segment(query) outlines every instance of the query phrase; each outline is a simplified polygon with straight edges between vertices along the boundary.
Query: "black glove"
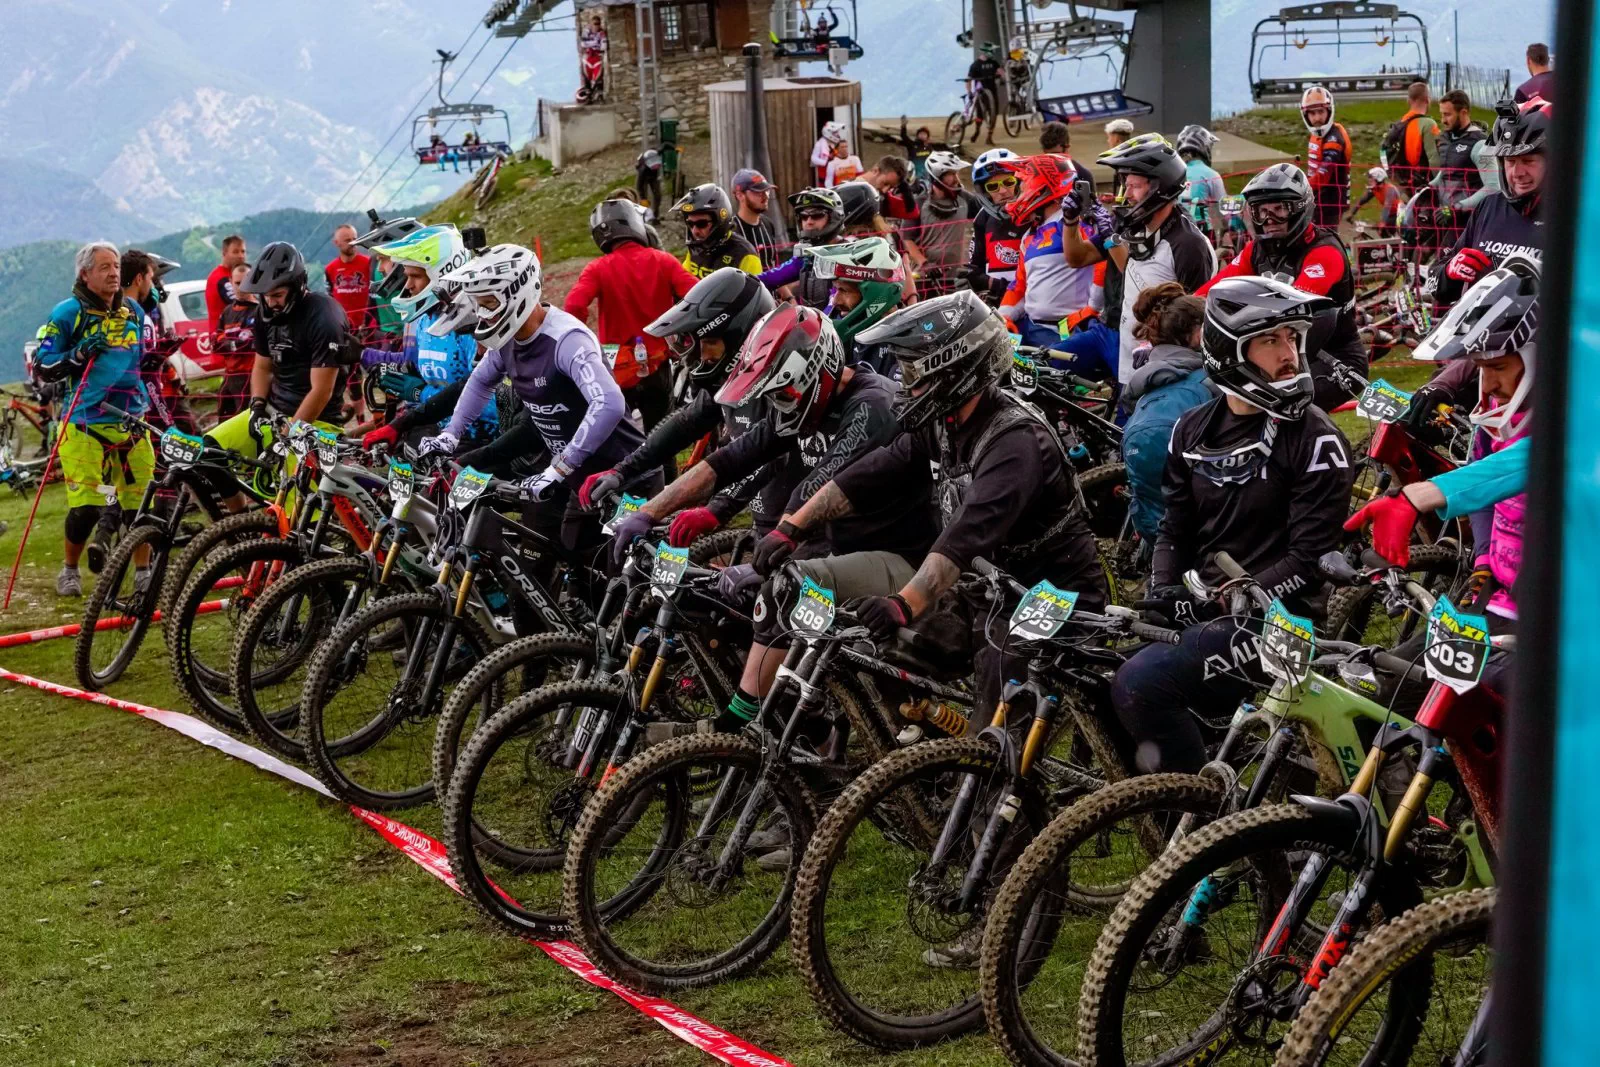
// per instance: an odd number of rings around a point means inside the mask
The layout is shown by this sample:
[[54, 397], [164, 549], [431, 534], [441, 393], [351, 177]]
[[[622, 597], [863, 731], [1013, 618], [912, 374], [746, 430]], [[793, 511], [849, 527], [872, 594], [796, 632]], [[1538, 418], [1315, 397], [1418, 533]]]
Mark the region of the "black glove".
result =
[[648, 534], [656, 520], [641, 510], [629, 514], [617, 522], [614, 529], [611, 555], [613, 566], [619, 571], [626, 561], [630, 548], [635, 540]]
[[1183, 585], [1171, 585], [1152, 588], [1149, 597], [1135, 602], [1133, 606], [1137, 610], [1157, 613], [1174, 625], [1187, 628], [1220, 617], [1223, 613], [1222, 607], [1213, 601], [1199, 601]]
[[755, 547], [752, 562], [756, 572], [764, 577], [770, 575], [786, 561], [792, 557], [798, 546], [796, 536], [800, 532], [798, 527], [785, 520], [779, 522], [776, 528], [760, 540]]
[[1441, 404], [1449, 404], [1453, 401], [1449, 390], [1438, 386], [1425, 385], [1414, 391], [1403, 422], [1411, 429], [1420, 429], [1430, 424], [1437, 415], [1437, 407]]
[[250, 400], [249, 411], [248, 432], [259, 448], [264, 448], [271, 430], [271, 419], [268, 409], [267, 402], [264, 398], [254, 397]]
[[893, 635], [898, 628], [908, 625], [913, 617], [908, 603], [898, 594], [891, 595], [862, 598], [855, 603], [854, 611], [860, 622], [868, 628], [876, 639], [883, 640]]

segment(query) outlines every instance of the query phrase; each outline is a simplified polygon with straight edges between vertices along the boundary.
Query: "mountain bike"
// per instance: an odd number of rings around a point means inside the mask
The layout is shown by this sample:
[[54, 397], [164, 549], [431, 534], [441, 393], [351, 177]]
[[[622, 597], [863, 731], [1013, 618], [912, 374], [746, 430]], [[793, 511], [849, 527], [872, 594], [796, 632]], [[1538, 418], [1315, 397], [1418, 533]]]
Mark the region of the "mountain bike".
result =
[[[204, 557], [172, 603], [172, 613], [165, 628], [171, 671], [175, 682], [201, 714], [226, 730], [243, 733], [248, 727], [240, 708], [240, 695], [231, 682], [234, 642], [250, 609], [267, 590], [303, 564], [328, 557], [349, 558], [368, 549], [383, 511], [376, 497], [384, 492], [383, 477], [346, 462], [361, 455], [359, 445], [322, 430], [287, 434], [288, 449], [297, 462], [294, 472], [284, 480], [292, 489], [292, 511], [280, 512], [281, 525], [275, 536], [251, 537]], [[205, 604], [226, 600], [224, 608], [202, 615]], [[298, 664], [281, 660], [277, 673], [292, 672]]]
[[[1123, 745], [1108, 728], [1110, 680], [1130, 639], [1176, 643], [1178, 632], [1142, 623], [1132, 611], [1112, 606], [1103, 615], [1075, 609], [1076, 595], [1042, 582], [1029, 590], [981, 559], [972, 561], [996, 624], [1002, 604], [1016, 602], [1008, 624], [987, 626], [986, 640], [1013, 646], [1026, 660], [1025, 673], [1004, 685], [991, 724], [978, 735], [924, 742], [887, 755], [854, 781], [831, 806], [808, 844], [797, 881], [790, 950], [814, 999], [830, 1021], [859, 1041], [884, 1049], [921, 1047], [971, 1030], [982, 1022], [973, 963], [989, 901], [1015, 857], [1061, 806], [1130, 773]], [[1006, 728], [1013, 711], [1031, 712], [1023, 743]]]
[[1330, 1064], [1404, 1065], [1414, 1063], [1483, 1067], [1487, 1064], [1487, 1023], [1490, 1004], [1490, 934], [1498, 890], [1486, 888], [1439, 898], [1419, 906], [1373, 931], [1336, 967], [1296, 1017], [1274, 1062], [1275, 1067], [1323, 1067]]
[[1031, 50], [1021, 49], [1009, 54], [1006, 65], [1006, 98], [1003, 119], [1007, 135], [1018, 139], [1024, 131], [1031, 127], [1038, 111], [1036, 73], [1037, 56]]
[[[1220, 590], [1201, 590], [1207, 597], [1245, 589], [1263, 611], [1263, 662], [1279, 672], [1263, 699], [1241, 703], [1214, 760], [1199, 775], [1161, 774], [1120, 781], [1065, 810], [1028, 846], [997, 895], [985, 935], [980, 974], [985, 1016], [1002, 1049], [1016, 1063], [1061, 1063], [1073, 1049], [1077, 1036], [1072, 1015], [1059, 1007], [1078, 998], [1085, 954], [1131, 881], [1160, 857], [1170, 841], [1230, 812], [1253, 809], [1293, 792], [1342, 792], [1360, 775], [1362, 750], [1385, 728], [1412, 724], [1379, 701], [1401, 679], [1419, 680], [1420, 672], [1408, 661], [1376, 647], [1317, 638], [1310, 651], [1294, 644], [1271, 600], [1225, 556], [1219, 565], [1234, 575]], [[1429, 828], [1436, 883], [1465, 879], [1471, 844]], [[1414, 584], [1403, 570], [1389, 567], [1380, 576], [1387, 600]], [[1306, 671], [1286, 668], [1303, 661]]]
[[[446, 506], [439, 511], [439, 532], [429, 559], [437, 569], [437, 582], [424, 592], [386, 597], [366, 606], [330, 632], [309, 663], [300, 703], [300, 736], [312, 768], [337, 797], [372, 810], [389, 810], [431, 802], [435, 796], [431, 755], [434, 726], [451, 689], [498, 644], [521, 632], [580, 632], [593, 621], [586, 597], [587, 560], [501, 513], [500, 509], [525, 503], [517, 487], [466, 466], [455, 475]], [[496, 695], [486, 694], [487, 707], [499, 703]]]
[[565, 936], [567, 928], [561, 907], [560, 873], [574, 829], [597, 789], [638, 750], [649, 723], [688, 723], [716, 713], [731, 696], [739, 664], [736, 651], [749, 645], [749, 616], [722, 603], [716, 594], [717, 572], [688, 564], [688, 551], [639, 545], [608, 588], [600, 610], [601, 628], [590, 649], [592, 669], [578, 679], [545, 685], [510, 701], [477, 728], [459, 753], [444, 801], [443, 835], [457, 879], [467, 897], [492, 921], [523, 936]]
[[[976, 89], [962, 92], [962, 108], [949, 116], [946, 123], [944, 141], [948, 145], [960, 147], [968, 126], [972, 131], [975, 144], [986, 122], [992, 124], [996, 111], [994, 96], [988, 88], [980, 84]], [[956, 80], [964, 85], [967, 79], [962, 78]]]
[[[202, 439], [175, 430], [159, 431], [140, 418], [107, 406], [131, 431], [153, 432], [164, 472], [149, 482], [131, 523], [108, 558], [86, 604], [81, 627], [74, 646], [74, 668], [79, 684], [94, 692], [118, 680], [137, 653], [151, 624], [156, 621], [158, 600], [173, 553], [185, 546], [194, 533], [189, 524], [196, 509], [215, 523], [224, 516], [215, 484], [233, 479], [230, 466], [241, 465], [268, 472], [276, 468], [277, 458], [249, 459], [237, 453], [209, 445]], [[146, 574], [141, 578], [135, 563], [136, 553], [149, 553]]]
[[[1297, 795], [1290, 804], [1260, 807], [1224, 817], [1171, 847], [1135, 881], [1114, 911], [1087, 966], [1079, 1010], [1079, 1041], [1094, 1063], [1120, 1065], [1134, 1058], [1176, 1063], [1205, 1049], [1208, 1062], [1266, 1062], [1291, 1020], [1363, 931], [1420, 903], [1428, 886], [1490, 884], [1497, 823], [1499, 697], [1474, 685], [1493, 647], [1511, 647], [1507, 638], [1487, 638], [1486, 625], [1445, 605], [1421, 655], [1434, 684], [1410, 728], [1393, 721], [1379, 731], [1348, 790], [1335, 801]], [[1373, 792], [1385, 763], [1401, 753], [1415, 754], [1415, 771], [1388, 819]], [[1440, 780], [1459, 780], [1458, 796], [1431, 814], [1428, 799]], [[1444, 834], [1469, 846], [1439, 855], [1431, 842]], [[1430, 596], [1409, 582], [1407, 592], [1425, 602]], [[1374, 580], [1373, 574], [1350, 574], [1344, 580]]]
[[496, 149], [491, 159], [478, 173], [471, 183], [476, 208], [481, 211], [492, 201], [497, 190], [498, 178], [501, 169], [509, 154], [505, 151]]

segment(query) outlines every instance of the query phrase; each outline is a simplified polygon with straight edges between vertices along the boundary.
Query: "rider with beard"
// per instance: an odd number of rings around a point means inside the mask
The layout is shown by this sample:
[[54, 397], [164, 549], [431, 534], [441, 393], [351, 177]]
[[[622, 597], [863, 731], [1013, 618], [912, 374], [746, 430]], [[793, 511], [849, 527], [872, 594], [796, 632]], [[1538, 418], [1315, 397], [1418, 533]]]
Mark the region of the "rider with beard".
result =
[[1184, 413], [1173, 428], [1163, 480], [1166, 510], [1159, 524], [1148, 599], [1139, 604], [1188, 625], [1178, 645], [1151, 645], [1134, 654], [1116, 673], [1112, 696], [1117, 715], [1135, 743], [1140, 770], [1198, 773], [1207, 754], [1195, 716], [1222, 718], [1264, 682], [1257, 652], [1256, 623], [1224, 617], [1215, 601], [1196, 601], [1183, 583], [1183, 574], [1194, 567], [1209, 586], [1224, 578], [1213, 557], [1224, 550], [1289, 610], [1305, 614], [1322, 584], [1317, 561], [1336, 547], [1353, 480], [1349, 446], [1328, 415], [1312, 405], [1313, 383], [1305, 337], [1326, 301], [1277, 280], [1240, 276], [1218, 282], [1207, 296], [1201, 343], [1206, 370], [1221, 396]]
[[1337, 362], [1366, 377], [1369, 357], [1356, 323], [1354, 272], [1348, 250], [1334, 230], [1318, 226], [1313, 219], [1315, 208], [1311, 186], [1302, 172], [1294, 164], [1279, 163], [1257, 174], [1244, 188], [1245, 212], [1251, 235], [1238, 254], [1195, 294], [1203, 296], [1225, 279], [1256, 275], [1288, 282], [1304, 292], [1328, 298], [1338, 313], [1318, 318], [1307, 338], [1310, 367], [1315, 386], [1313, 402], [1324, 411], [1331, 411], [1353, 395], [1334, 377], [1330, 364]]
[[927, 159], [927, 177], [918, 202], [919, 223], [903, 230], [906, 240], [914, 242], [918, 252], [911, 257], [921, 280], [918, 288], [924, 296], [935, 296], [953, 291], [959, 283], [959, 272], [966, 262], [971, 233], [970, 221], [981, 213], [978, 201], [961, 186], [961, 172], [971, 165], [950, 151], [938, 151]]
[[[770, 293], [753, 276], [735, 267], [722, 267], [697, 283], [679, 303], [645, 328], [647, 333], [665, 340], [674, 357], [684, 366], [693, 396], [650, 432], [642, 444], [611, 469], [589, 475], [578, 490], [579, 505], [587, 509], [599, 508], [606, 499], [647, 471], [661, 467], [707, 434], [719, 434], [724, 444], [749, 430], [760, 413], [747, 408], [723, 408], [715, 398], [751, 329], [776, 306]], [[763, 484], [759, 473], [728, 487], [703, 506], [685, 509], [676, 515], [668, 530], [668, 543], [681, 548], [721, 526], [743, 510]], [[758, 507], [757, 532], [766, 532], [761, 526]]]
[[805, 255], [812, 261], [811, 274], [831, 285], [829, 301], [823, 312], [830, 318], [844, 348], [846, 364], [868, 366], [879, 374], [892, 375], [894, 363], [875, 346], [860, 343], [860, 333], [898, 308], [908, 288], [903, 262], [891, 241], [884, 236], [869, 236], [850, 241], [807, 249]]

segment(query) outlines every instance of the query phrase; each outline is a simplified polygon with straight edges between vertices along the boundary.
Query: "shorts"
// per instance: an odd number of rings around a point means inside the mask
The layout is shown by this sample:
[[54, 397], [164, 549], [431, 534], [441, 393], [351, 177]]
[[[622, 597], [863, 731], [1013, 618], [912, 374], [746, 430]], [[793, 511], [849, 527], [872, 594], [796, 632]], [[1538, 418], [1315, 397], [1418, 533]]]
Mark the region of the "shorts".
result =
[[116, 424], [103, 424], [86, 428], [68, 422], [62, 434], [58, 453], [62, 472], [67, 485], [68, 507], [103, 506], [108, 502], [103, 486], [114, 488], [118, 502], [124, 510], [137, 509], [154, 472], [155, 456], [150, 440], [143, 432], [126, 448], [114, 447], [129, 443], [130, 432]]
[[[915, 568], [899, 554], [885, 551], [864, 551], [793, 561], [801, 574], [834, 593], [835, 603], [841, 605], [858, 598], [898, 593], [915, 574]], [[792, 609], [795, 589], [788, 589], [785, 597], [774, 586], [787, 585], [770, 578], [762, 584], [753, 618], [756, 641], [771, 647], [787, 646], [788, 611]]]
[[[250, 431], [251, 411], [246, 408], [206, 432], [204, 436], [221, 448], [229, 449], [249, 458], [256, 458], [271, 445], [273, 438], [270, 426], [262, 427], [260, 439]], [[341, 432], [339, 427], [327, 422], [318, 421], [311, 424], [318, 429], [336, 433]]]

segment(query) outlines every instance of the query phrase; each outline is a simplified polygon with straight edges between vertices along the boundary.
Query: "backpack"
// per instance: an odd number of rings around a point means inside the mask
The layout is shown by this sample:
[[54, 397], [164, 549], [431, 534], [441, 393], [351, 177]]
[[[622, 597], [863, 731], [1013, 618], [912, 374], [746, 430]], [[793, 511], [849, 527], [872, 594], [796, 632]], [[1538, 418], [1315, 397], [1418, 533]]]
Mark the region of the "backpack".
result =
[[1422, 114], [1414, 113], [1392, 125], [1385, 136], [1381, 146], [1382, 158], [1388, 161], [1391, 174], [1399, 177], [1402, 185], [1416, 185], [1425, 184], [1433, 177], [1433, 167], [1429, 159], [1426, 139], [1419, 137], [1420, 157], [1416, 162], [1406, 158], [1406, 142], [1408, 126], [1425, 118]]

